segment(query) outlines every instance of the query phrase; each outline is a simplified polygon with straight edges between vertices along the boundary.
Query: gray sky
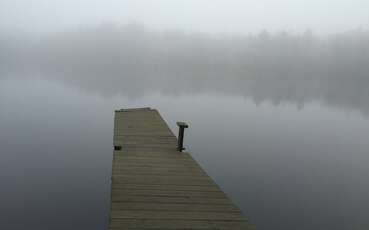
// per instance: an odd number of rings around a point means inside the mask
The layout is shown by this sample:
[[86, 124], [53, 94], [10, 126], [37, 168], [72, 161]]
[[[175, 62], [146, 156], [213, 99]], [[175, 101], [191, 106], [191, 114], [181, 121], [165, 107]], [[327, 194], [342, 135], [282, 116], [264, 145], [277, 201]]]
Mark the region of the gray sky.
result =
[[135, 21], [156, 29], [182, 29], [190, 31], [221, 33], [254, 33], [264, 29], [273, 31], [280, 30], [285, 30], [293, 32], [301, 32], [308, 28], [319, 33], [332, 33], [361, 28], [369, 28], [369, 1], [365, 0], [241, 0], [57, 0], [0, 0], [0, 29], [5, 30], [19, 30], [38, 33], [52, 32], [67, 28], [85, 24], [98, 24], [102, 22], [111, 22], [123, 24]]

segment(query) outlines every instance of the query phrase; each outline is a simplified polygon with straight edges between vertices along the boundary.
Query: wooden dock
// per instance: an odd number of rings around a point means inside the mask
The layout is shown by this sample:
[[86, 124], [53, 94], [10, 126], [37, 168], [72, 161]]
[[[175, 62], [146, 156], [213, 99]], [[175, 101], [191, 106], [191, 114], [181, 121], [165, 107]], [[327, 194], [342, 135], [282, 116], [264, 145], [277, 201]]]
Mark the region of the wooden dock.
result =
[[111, 206], [109, 229], [160, 229], [164, 230], [175, 229], [187, 230], [191, 229], [206, 230], [234, 229], [240, 230], [255, 229], [247, 221], [240, 211], [188, 153], [177, 151], [177, 139], [156, 109], [147, 108], [120, 110], [115, 112], [114, 139], [114, 151], [112, 175]]

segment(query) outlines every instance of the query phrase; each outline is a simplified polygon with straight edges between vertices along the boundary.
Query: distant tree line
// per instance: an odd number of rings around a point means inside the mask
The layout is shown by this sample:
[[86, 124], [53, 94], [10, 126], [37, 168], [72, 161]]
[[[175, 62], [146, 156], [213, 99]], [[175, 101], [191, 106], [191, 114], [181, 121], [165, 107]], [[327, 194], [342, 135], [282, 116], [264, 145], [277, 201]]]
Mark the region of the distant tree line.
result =
[[356, 30], [333, 35], [319, 36], [310, 31], [298, 35], [285, 32], [271, 33], [265, 31], [250, 35], [213, 35], [172, 30], [164, 31], [155, 31], [138, 24], [119, 26], [108, 24], [97, 26], [84, 27], [37, 38], [28, 38], [20, 36], [0, 35], [0, 78], [9, 77], [31, 77], [35, 75], [64, 82], [82, 88], [108, 94], [120, 94], [132, 96], [139, 96], [150, 92], [181, 93], [221, 92], [248, 97], [258, 103], [269, 101], [276, 104], [283, 103], [294, 103], [300, 107], [307, 102], [316, 100], [334, 106], [356, 109], [368, 113], [369, 106], [369, 30]]

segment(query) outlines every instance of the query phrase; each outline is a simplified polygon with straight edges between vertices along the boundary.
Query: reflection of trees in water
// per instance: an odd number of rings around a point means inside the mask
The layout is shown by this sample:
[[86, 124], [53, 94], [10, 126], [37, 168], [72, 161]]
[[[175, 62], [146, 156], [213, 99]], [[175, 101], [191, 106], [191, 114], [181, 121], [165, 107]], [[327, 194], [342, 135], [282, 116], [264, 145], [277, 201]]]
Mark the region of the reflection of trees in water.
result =
[[4, 35], [0, 42], [0, 64], [2, 75], [9, 73], [26, 73], [35, 72], [76, 86], [106, 94], [124, 94], [130, 96], [139, 96], [149, 92], [158, 91], [170, 94], [195, 93], [210, 91], [251, 97], [257, 104], [267, 100], [275, 104], [291, 102], [301, 107], [307, 102], [317, 100], [330, 105], [359, 110], [366, 113], [369, 108], [369, 31], [355, 31], [323, 37], [317, 37], [309, 31], [303, 34], [293, 35], [284, 32], [273, 34], [264, 31], [257, 35], [212, 36], [204, 34], [195, 34], [178, 31], [151, 31], [139, 25], [128, 25], [120, 27], [111, 25], [102, 25], [98, 27], [89, 27], [45, 37], [37, 41], [30, 39], [6, 39]]

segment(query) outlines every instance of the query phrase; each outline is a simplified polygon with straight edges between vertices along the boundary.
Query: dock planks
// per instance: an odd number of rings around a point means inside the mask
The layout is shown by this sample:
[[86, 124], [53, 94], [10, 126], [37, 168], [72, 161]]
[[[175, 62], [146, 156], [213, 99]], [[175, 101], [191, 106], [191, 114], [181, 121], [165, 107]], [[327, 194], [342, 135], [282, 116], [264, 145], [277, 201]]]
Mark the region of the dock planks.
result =
[[189, 153], [176, 151], [177, 139], [156, 109], [147, 108], [137, 109], [118, 110], [115, 114], [114, 129], [114, 146], [120, 146], [119, 150], [114, 150], [112, 175], [111, 206], [109, 229], [131, 229], [182, 230], [186, 229], [203, 230], [229, 230], [240, 230], [255, 229], [247, 221], [240, 211], [221, 190], [216, 184], [204, 171], [192, 157]]

